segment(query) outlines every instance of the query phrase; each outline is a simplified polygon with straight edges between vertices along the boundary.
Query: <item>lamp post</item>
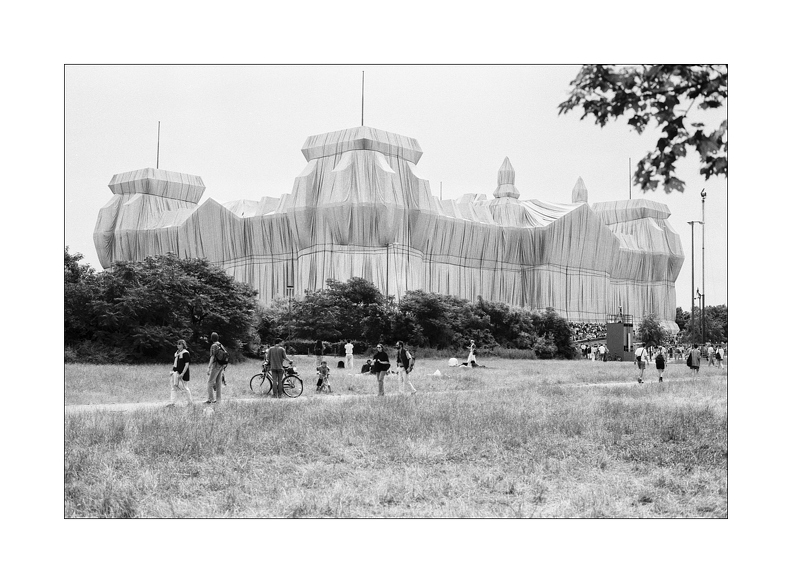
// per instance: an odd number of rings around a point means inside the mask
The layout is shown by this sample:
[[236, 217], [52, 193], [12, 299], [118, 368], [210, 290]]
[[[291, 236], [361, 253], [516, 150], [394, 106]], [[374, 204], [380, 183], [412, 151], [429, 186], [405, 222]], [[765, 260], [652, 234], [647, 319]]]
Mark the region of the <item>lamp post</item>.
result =
[[[703, 294], [699, 292], [699, 288], [696, 288], [696, 294], [697, 296], [699, 301], [700, 313], [702, 313], [703, 309], [703, 302], [704, 296]], [[702, 320], [702, 347], [704, 344], [704, 339], [703, 335], [704, 329], [703, 320], [704, 322], [703, 314], [701, 318]]]
[[691, 278], [691, 309], [689, 327], [691, 333], [693, 332], [695, 320], [694, 316], [695, 300], [695, 292], [694, 294], [695, 280], [694, 257], [695, 253], [694, 232], [694, 225], [700, 222], [703, 226], [703, 221], [687, 221], [691, 226], [691, 267], [692, 271]]
[[704, 221], [705, 200], [707, 195], [705, 189], [702, 189], [700, 194], [702, 203], [702, 217], [701, 221], [702, 229], [702, 284], [701, 288], [703, 290], [701, 295], [702, 299], [701, 311], [702, 331], [702, 343], [706, 343], [705, 305], [703, 298], [705, 297], [705, 250]]

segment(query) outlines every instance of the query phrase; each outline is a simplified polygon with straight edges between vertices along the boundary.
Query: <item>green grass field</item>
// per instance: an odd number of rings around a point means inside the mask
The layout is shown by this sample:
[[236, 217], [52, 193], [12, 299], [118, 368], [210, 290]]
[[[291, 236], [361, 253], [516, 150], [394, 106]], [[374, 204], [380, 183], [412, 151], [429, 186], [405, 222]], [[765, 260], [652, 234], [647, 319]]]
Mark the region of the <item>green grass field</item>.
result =
[[[333, 395], [315, 395], [312, 358], [295, 358], [305, 381], [305, 395], [297, 399], [253, 399], [246, 381], [260, 369], [256, 360], [228, 367], [229, 397], [208, 416], [205, 406], [156, 407], [124, 412], [67, 407], [65, 418], [65, 517], [684, 517], [725, 517], [727, 513], [727, 371], [704, 367], [695, 381], [683, 364], [671, 364], [661, 385], [650, 367], [641, 386], [635, 382], [637, 367], [628, 363], [486, 360], [487, 369], [447, 368], [445, 360], [420, 361], [412, 377], [418, 396], [398, 395], [396, 378], [386, 379], [387, 398], [377, 398], [375, 378], [333, 370]], [[65, 366], [65, 405], [168, 401], [168, 366]], [[196, 402], [205, 400], [205, 365], [195, 365], [191, 384]], [[427, 376], [439, 368], [442, 377]]]

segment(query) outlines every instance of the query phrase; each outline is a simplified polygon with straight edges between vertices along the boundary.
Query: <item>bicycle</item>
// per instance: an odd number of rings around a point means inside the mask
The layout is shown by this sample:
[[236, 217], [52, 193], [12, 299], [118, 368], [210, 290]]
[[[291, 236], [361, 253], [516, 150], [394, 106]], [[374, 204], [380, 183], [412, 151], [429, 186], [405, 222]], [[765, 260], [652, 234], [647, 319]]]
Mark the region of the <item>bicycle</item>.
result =
[[324, 379], [320, 378], [316, 388], [316, 392], [318, 393], [322, 392], [327, 393], [333, 393], [330, 383], [329, 378], [329, 373]]
[[[287, 397], [294, 398], [299, 397], [303, 391], [303, 382], [295, 368], [293, 366], [284, 368], [283, 390]], [[257, 395], [264, 396], [268, 394], [272, 391], [273, 383], [271, 372], [265, 371], [262, 365], [262, 372], [255, 375], [250, 379], [249, 385], [252, 392]]]

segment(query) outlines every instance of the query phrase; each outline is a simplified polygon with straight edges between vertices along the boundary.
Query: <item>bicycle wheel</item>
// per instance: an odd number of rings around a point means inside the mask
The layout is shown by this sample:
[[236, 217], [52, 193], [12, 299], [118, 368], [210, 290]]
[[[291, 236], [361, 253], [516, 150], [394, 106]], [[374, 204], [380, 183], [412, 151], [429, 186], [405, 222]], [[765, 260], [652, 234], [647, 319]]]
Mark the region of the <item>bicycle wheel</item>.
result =
[[257, 395], [262, 396], [269, 394], [272, 389], [272, 383], [270, 378], [266, 374], [260, 373], [253, 376], [250, 380], [250, 387], [252, 392]]
[[303, 391], [303, 381], [297, 376], [286, 376], [283, 382], [283, 388], [284, 392], [288, 397], [295, 398], [301, 395]]

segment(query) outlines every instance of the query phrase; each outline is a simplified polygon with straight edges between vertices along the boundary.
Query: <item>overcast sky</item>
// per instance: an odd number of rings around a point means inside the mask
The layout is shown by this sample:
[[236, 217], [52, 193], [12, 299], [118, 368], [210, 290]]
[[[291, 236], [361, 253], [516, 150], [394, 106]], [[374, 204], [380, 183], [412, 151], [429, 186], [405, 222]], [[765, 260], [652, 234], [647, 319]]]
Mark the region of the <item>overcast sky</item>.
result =
[[[453, 198], [469, 192], [492, 194], [497, 184], [497, 172], [506, 155], [512, 161], [521, 198], [569, 203], [576, 178], [583, 177], [591, 203], [629, 198], [628, 159], [634, 167], [658, 139], [654, 127], [639, 136], [620, 119], [601, 129], [578, 111], [559, 117], [558, 106], [565, 98], [579, 66], [68, 66], [65, 75], [65, 245], [85, 256], [85, 261], [100, 270], [92, 236], [99, 209], [112, 198], [107, 185], [114, 174], [156, 165], [158, 120], [162, 124], [159, 168], [202, 176], [207, 188], [202, 202], [211, 197], [220, 202], [283, 195], [307, 164], [300, 150], [307, 136], [361, 125], [361, 72], [365, 70], [364, 125], [416, 138], [424, 153], [417, 166], [418, 174], [429, 181], [433, 195]], [[685, 193], [643, 192], [632, 186], [632, 198], [643, 197], [669, 205], [671, 225], [681, 238], [686, 260], [677, 282], [677, 305], [689, 310], [691, 291], [691, 228], [687, 221], [701, 219], [701, 189], [706, 187], [706, 294], [708, 306], [726, 303], [727, 204], [726, 179], [703, 180], [698, 171], [698, 154], [693, 150], [677, 167], [687, 186]], [[701, 286], [701, 229], [696, 224], [696, 286]], [[704, 121], [720, 121], [724, 111]]]

